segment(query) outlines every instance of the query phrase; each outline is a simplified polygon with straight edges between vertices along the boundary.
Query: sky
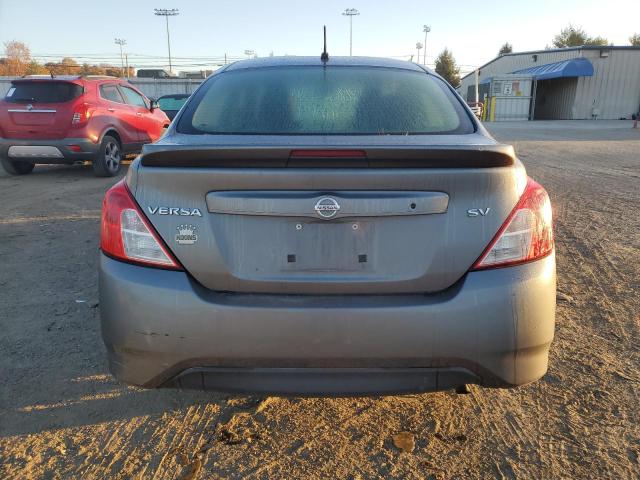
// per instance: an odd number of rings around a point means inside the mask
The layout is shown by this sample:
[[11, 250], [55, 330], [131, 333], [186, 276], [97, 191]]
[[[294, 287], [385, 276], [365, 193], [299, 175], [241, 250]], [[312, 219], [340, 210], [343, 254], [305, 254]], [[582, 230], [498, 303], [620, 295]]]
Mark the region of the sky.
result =
[[35, 57], [42, 61], [58, 60], [63, 56], [76, 57], [80, 62], [119, 64], [119, 48], [114, 42], [115, 37], [125, 39], [130, 65], [142, 67], [162, 67], [168, 64], [165, 19], [154, 15], [154, 8], [177, 8], [181, 14], [169, 19], [174, 70], [196, 70], [205, 67], [217, 58], [243, 58], [245, 50], [254, 50], [257, 55], [319, 55], [322, 50], [322, 26], [327, 25], [329, 55], [349, 55], [349, 19], [341, 14], [347, 8], [357, 8], [361, 14], [353, 18], [353, 54], [410, 59], [417, 41], [424, 43], [423, 25], [430, 25], [426, 48], [428, 66], [439, 52], [448, 46], [464, 74], [491, 60], [504, 42], [510, 42], [516, 51], [542, 49], [551, 43], [553, 36], [570, 23], [583, 28], [592, 36], [602, 36], [617, 45], [628, 45], [628, 37], [635, 32], [640, 33], [640, 0], [611, 0], [607, 2], [583, 0], [543, 0], [532, 2], [521, 0], [472, 1], [460, 0], [448, 2], [424, 0], [369, 1], [355, 0], [290, 1], [224, 0], [203, 1], [187, 0], [110, 0], [105, 2], [54, 0], [0, 0], [0, 43], [16, 40], [26, 43]]

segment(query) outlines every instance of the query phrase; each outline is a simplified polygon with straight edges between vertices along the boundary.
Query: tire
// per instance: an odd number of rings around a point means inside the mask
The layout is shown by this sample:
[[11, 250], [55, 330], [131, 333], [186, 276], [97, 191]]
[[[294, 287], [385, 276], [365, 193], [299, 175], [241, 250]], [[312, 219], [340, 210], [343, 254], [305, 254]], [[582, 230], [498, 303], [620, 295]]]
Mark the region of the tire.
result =
[[4, 157], [0, 157], [0, 177], [5, 176], [24, 175], [32, 172], [35, 166], [36, 165], [30, 162], [18, 161], [12, 161]]
[[92, 164], [95, 175], [101, 177], [109, 177], [117, 175], [120, 170], [123, 157], [121, 145], [117, 139], [109, 135], [105, 135], [100, 146], [97, 157], [93, 160]]

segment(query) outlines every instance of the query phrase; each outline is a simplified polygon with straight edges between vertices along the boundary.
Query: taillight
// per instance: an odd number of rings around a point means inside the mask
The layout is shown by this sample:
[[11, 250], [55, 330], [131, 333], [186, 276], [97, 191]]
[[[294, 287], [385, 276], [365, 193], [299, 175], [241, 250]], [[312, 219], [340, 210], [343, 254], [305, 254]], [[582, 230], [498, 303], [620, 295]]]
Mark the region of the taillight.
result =
[[488, 246], [473, 266], [471, 270], [478, 270], [515, 265], [543, 258], [552, 252], [554, 247], [551, 204], [547, 193], [541, 185], [529, 178], [525, 190], [518, 203]]
[[109, 256], [121, 260], [145, 265], [177, 270], [181, 269], [179, 263], [164, 244], [153, 227], [149, 223], [130, 193], [123, 179], [106, 192], [102, 207], [101, 238], [100, 246], [102, 251]]
[[93, 112], [92, 108], [89, 104], [85, 103], [79, 103], [76, 107], [72, 117], [72, 125], [81, 125], [87, 122], [90, 118]]

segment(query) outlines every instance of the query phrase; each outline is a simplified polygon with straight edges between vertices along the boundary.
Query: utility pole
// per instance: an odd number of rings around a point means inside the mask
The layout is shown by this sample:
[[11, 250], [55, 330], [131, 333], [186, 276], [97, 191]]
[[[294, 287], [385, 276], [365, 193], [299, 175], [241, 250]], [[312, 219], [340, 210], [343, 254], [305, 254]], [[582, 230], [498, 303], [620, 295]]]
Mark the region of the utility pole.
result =
[[479, 69], [475, 69], [474, 73], [475, 87], [475, 91], [474, 93], [476, 105], [479, 101]]
[[416, 43], [417, 55], [417, 62], [415, 63], [419, 64], [420, 62], [420, 48], [421, 50], [423, 48], [423, 44], [419, 42]]
[[126, 70], [126, 74], [128, 80], [130, 77], [130, 73], [128, 61], [128, 55], [129, 54], [125, 53], [125, 58]]
[[175, 16], [179, 15], [179, 9], [154, 9], [154, 14], [157, 16], [164, 16], [166, 20], [167, 42], [168, 47], [169, 67], [169, 71], [172, 72], [171, 50], [170, 45], [170, 40], [169, 25], [168, 20], [169, 16]]
[[115, 44], [119, 45], [120, 49], [121, 65], [121, 75], [124, 79], [124, 65], [123, 50], [123, 46], [126, 45], [126, 40], [124, 39], [119, 38], [115, 38]]
[[353, 16], [359, 15], [360, 13], [357, 9], [353, 8], [348, 8], [341, 14], [344, 16], [348, 16], [350, 21], [350, 28], [349, 47], [350, 47], [349, 51], [349, 55], [352, 56], [352, 26]]
[[424, 25], [423, 28], [423, 30], [425, 34], [424, 46], [423, 57], [423, 65], [426, 66], [426, 51], [427, 39], [427, 35], [431, 30], [430, 26], [426, 25]]

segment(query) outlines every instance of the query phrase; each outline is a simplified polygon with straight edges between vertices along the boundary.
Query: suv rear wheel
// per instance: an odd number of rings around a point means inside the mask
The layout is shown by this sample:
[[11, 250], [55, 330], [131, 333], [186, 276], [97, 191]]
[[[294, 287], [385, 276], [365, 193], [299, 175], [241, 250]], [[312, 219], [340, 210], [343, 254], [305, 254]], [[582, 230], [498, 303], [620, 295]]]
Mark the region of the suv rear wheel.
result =
[[103, 139], [97, 156], [92, 163], [94, 172], [97, 176], [104, 177], [114, 176], [119, 172], [123, 156], [121, 147], [119, 141], [114, 137], [106, 134]]
[[19, 161], [13, 161], [3, 157], [0, 157], [0, 176], [18, 175], [22, 175], [30, 173], [33, 171], [35, 165], [31, 162]]

